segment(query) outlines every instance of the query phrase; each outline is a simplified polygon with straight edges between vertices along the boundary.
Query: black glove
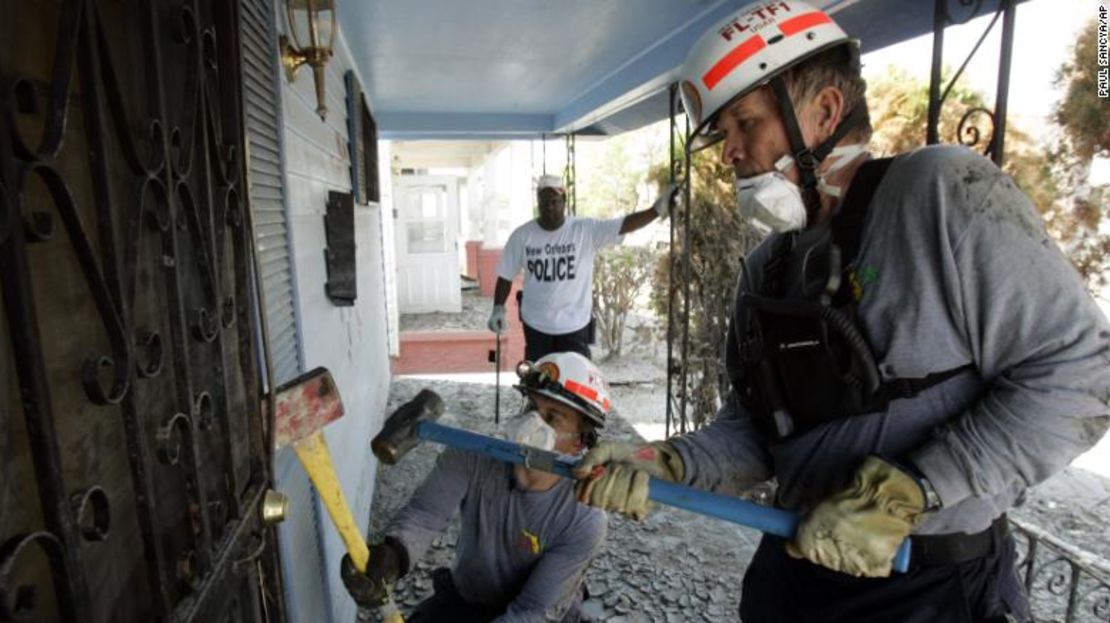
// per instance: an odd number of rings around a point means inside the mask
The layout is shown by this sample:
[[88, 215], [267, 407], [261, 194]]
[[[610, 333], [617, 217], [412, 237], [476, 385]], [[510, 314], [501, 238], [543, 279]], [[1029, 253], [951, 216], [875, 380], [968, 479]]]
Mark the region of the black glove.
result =
[[383, 543], [376, 545], [369, 545], [369, 558], [366, 571], [361, 574], [355, 567], [349, 555], [345, 555], [341, 563], [341, 578], [347, 589], [359, 606], [365, 608], [375, 608], [383, 604], [388, 596], [395, 581], [407, 573], [409, 564], [407, 551], [400, 541], [392, 537], [386, 537]]

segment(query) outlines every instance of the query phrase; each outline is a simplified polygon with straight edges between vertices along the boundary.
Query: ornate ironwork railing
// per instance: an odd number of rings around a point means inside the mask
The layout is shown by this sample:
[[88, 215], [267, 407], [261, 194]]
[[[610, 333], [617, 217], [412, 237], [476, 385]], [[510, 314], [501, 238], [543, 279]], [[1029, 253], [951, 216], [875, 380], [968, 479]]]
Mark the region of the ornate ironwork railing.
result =
[[1067, 623], [1084, 623], [1096, 621], [1110, 621], [1110, 562], [1094, 554], [1067, 543], [1037, 526], [1011, 518], [1010, 522], [1017, 543], [1018, 557], [1017, 567], [1029, 595], [1032, 613], [1035, 621], [1063, 621]]
[[567, 194], [567, 209], [571, 215], [577, 215], [577, 204], [576, 197], [577, 193], [576, 164], [576, 135], [573, 131], [565, 135], [565, 144], [566, 162], [564, 170], [564, 175]]
[[[983, 0], [935, 0], [932, 60], [926, 138], [928, 144], [939, 143], [941, 110], [948, 96], [970, 61], [977, 53], [981, 45], [1001, 17], [1003, 24], [999, 55], [999, 66], [994, 108], [974, 107], [964, 113], [959, 122], [953, 140], [971, 148], [979, 148], [997, 164], [1002, 165], [1007, 114], [1009, 83], [1017, 0], [1000, 0], [996, 13], [972, 49], [942, 91], [943, 71], [944, 33], [948, 26], [966, 23], [980, 12]], [[988, 130], [975, 123], [981, 120], [989, 124]]]
[[[682, 113], [683, 122], [679, 122], [680, 108], [678, 93], [678, 83], [673, 83], [669, 91], [670, 148], [669, 153], [669, 183], [682, 185], [681, 214], [673, 214], [669, 222], [669, 239], [667, 335], [667, 397], [665, 431], [667, 438], [673, 433], [685, 433], [691, 426], [687, 413], [687, 405], [690, 388], [690, 373], [688, 359], [690, 336], [690, 248], [689, 241], [691, 190], [690, 182], [691, 156], [689, 150], [679, 148], [690, 131], [688, 118]], [[676, 234], [683, 237], [681, 244], [676, 247]]]

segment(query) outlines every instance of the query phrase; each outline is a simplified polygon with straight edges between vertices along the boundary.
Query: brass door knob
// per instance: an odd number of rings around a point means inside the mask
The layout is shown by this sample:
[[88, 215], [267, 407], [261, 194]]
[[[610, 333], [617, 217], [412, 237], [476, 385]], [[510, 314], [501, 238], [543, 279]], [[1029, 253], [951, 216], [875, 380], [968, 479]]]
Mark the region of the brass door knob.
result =
[[281, 492], [269, 488], [264, 495], [261, 506], [261, 515], [263, 522], [269, 525], [278, 524], [285, 520], [288, 510], [289, 501], [287, 496]]

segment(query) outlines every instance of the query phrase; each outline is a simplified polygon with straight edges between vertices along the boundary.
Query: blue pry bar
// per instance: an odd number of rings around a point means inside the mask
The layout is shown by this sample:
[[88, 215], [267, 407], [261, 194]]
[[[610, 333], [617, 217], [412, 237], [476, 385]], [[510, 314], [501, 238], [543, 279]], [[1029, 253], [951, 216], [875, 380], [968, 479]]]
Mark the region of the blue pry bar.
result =
[[[702, 515], [709, 516], [785, 538], [793, 538], [800, 519], [796, 513], [665, 481], [652, 477], [649, 484], [649, 498], [658, 503], [683, 509]], [[502, 462], [517, 464], [554, 473], [572, 479], [570, 471], [575, 464], [570, 458], [551, 452], [528, 448], [512, 442], [442, 425], [434, 422], [421, 422], [416, 429], [419, 438], [461, 450], [486, 456]], [[907, 538], [900, 547], [893, 562], [893, 570], [904, 573], [909, 569], [911, 542]]]

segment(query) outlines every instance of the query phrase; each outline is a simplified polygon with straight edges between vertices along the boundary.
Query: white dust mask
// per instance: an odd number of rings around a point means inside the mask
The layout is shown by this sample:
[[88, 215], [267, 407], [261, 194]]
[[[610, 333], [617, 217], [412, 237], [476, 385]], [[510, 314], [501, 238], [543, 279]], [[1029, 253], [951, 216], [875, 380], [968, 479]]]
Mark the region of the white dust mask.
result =
[[509, 439], [519, 444], [550, 451], [555, 448], [557, 436], [556, 430], [544, 421], [539, 412], [533, 410], [521, 413], [508, 423], [507, 432]]
[[741, 215], [752, 220], [758, 225], [780, 233], [804, 229], [807, 215], [800, 188], [786, 177], [785, 173], [793, 164], [793, 158], [786, 154], [775, 163], [774, 170], [747, 178], [738, 178], [735, 183], [736, 197]]
[[[807, 213], [800, 186], [787, 179], [786, 174], [795, 164], [793, 157], [787, 153], [776, 162], [772, 171], [751, 177], [738, 179], [735, 183], [738, 206], [742, 215], [755, 221], [758, 225], [779, 233], [802, 230], [807, 224]], [[835, 147], [825, 159], [836, 159], [818, 175], [818, 190], [830, 196], [839, 198], [842, 193], [842, 188], [826, 183], [826, 177], [849, 165], [860, 155], [867, 152], [865, 144], [853, 144]]]

